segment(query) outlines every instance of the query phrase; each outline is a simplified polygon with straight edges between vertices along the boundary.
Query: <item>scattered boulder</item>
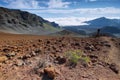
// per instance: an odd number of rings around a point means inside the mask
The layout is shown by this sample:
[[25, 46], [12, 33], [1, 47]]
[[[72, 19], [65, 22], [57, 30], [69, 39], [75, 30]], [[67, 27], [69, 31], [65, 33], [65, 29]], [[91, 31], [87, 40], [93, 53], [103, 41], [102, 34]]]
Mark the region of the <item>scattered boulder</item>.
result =
[[10, 52], [12, 53], [8, 53], [5, 55], [9, 58], [13, 57], [17, 54], [14, 52]]
[[36, 54], [33, 50], [30, 55], [32, 56], [36, 56]]
[[21, 66], [25, 64], [23, 60], [17, 60], [15, 64], [17, 66]]
[[77, 42], [76, 41], [75, 46], [79, 46], [81, 45]]
[[93, 63], [93, 64], [97, 62], [98, 58], [98, 56], [94, 55], [89, 55], [90, 58], [92, 63]]
[[50, 44], [50, 41], [47, 41], [47, 44]]
[[110, 64], [109, 68], [114, 72], [117, 74], [119, 74], [119, 70], [116, 64], [115, 63], [111, 63], [113, 64]]
[[11, 49], [5, 48], [4, 47], [3, 52], [8, 53], [10, 50]]
[[86, 48], [84, 49], [94, 51], [94, 46], [92, 45], [88, 45], [84, 47]]
[[41, 52], [41, 50], [40, 49], [36, 49], [34, 52], [37, 54], [40, 54]]
[[44, 68], [44, 73], [48, 75], [48, 77], [52, 78], [53, 79], [58, 75], [56, 74], [60, 74], [60, 72], [59, 71], [54, 68], [56, 67], [51, 66], [50, 67]]
[[92, 60], [93, 58], [97, 59], [99, 57], [95, 55], [89, 55], [89, 56]]
[[119, 44], [120, 46], [120, 43]]
[[27, 60], [25, 59], [31, 58], [31, 55], [27, 54], [23, 56], [21, 56], [17, 59]]
[[104, 45], [104, 46], [109, 47], [111, 47], [111, 45], [107, 43], [105, 44]]
[[100, 43], [102, 44], [102, 45], [107, 47], [111, 47], [110, 43], [108, 41], [104, 41]]
[[41, 50], [37, 49], [34, 51], [33, 51], [26, 55], [24, 55], [22, 59], [25, 59], [30, 58], [36, 56], [41, 53]]
[[31, 58], [31, 55], [30, 54], [26, 54], [25, 57], [27, 58]]
[[46, 68], [52, 66], [53, 64], [52, 63], [48, 61], [44, 61], [42, 64], [42, 67]]
[[59, 64], [63, 64], [67, 61], [65, 57], [61, 56], [59, 56], [55, 59], [57, 60]]
[[38, 42], [42, 42], [42, 40], [38, 39]]
[[0, 56], [0, 63], [3, 62], [5, 62], [8, 58], [5, 56]]
[[44, 73], [43, 69], [36, 69], [35, 72], [37, 75], [42, 76]]

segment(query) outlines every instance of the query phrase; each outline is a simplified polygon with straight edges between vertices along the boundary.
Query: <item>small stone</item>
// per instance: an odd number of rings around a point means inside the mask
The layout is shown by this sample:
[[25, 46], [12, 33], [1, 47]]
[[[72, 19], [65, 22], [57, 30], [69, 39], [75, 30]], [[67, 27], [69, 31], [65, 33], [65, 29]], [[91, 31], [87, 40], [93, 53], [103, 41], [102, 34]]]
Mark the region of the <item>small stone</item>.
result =
[[15, 65], [17, 66], [21, 66], [25, 64], [24, 63], [22, 60], [17, 60]]
[[26, 58], [31, 58], [31, 56], [32, 55], [28, 54], [27, 53]]
[[44, 74], [44, 73], [43, 69], [37, 69], [36, 74], [40, 76]]
[[93, 58], [96, 59], [99, 57], [95, 55], [89, 55], [89, 57], [93, 59]]
[[108, 47], [112, 47], [111, 46], [110, 44], [104, 44], [104, 46]]
[[92, 45], [88, 46], [86, 46], [85, 49], [88, 50], [94, 51], [94, 46]]
[[47, 44], [50, 44], [50, 41], [47, 41]]
[[25, 55], [18, 58], [24, 60], [25, 60], [29, 58], [29, 56]]
[[36, 54], [33, 50], [31, 53], [31, 56], [36, 56]]
[[38, 39], [38, 42], [42, 42], [42, 40]]
[[52, 64], [52, 63], [47, 61], [45, 63], [44, 61], [43, 67], [45, 67], [45, 68], [53, 65]]
[[72, 80], [72, 78], [65, 78], [65, 80]]

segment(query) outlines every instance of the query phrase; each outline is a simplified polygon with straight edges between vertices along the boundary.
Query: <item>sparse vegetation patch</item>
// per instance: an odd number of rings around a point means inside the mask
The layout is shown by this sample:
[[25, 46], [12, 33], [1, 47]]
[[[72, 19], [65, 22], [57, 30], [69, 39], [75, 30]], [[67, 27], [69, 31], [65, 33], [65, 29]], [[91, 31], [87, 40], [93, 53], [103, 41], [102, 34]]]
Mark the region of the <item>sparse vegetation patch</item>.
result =
[[88, 64], [90, 62], [90, 58], [86, 56], [84, 56], [84, 54], [82, 50], [73, 50], [65, 52], [65, 56], [69, 62], [69, 64], [73, 66], [74, 64], [74, 66], [78, 64], [77, 63], [80, 61], [83, 63]]

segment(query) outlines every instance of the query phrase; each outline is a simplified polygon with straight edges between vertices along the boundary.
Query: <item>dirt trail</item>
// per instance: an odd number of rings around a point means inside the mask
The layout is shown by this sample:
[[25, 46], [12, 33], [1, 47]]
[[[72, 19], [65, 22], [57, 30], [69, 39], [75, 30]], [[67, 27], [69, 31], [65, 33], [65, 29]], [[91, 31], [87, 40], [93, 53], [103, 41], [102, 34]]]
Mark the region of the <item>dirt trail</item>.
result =
[[[120, 51], [119, 47], [118, 47], [114, 44], [116, 43], [112, 41], [111, 38], [104, 37], [103, 39], [106, 41], [108, 41], [110, 43], [111, 47], [109, 51], [109, 53], [108, 58], [109, 56], [109, 62], [111, 63], [115, 63], [119, 68], [120, 70], [120, 62], [119, 64], [120, 60]], [[119, 75], [120, 75], [120, 74], [119, 73]]]

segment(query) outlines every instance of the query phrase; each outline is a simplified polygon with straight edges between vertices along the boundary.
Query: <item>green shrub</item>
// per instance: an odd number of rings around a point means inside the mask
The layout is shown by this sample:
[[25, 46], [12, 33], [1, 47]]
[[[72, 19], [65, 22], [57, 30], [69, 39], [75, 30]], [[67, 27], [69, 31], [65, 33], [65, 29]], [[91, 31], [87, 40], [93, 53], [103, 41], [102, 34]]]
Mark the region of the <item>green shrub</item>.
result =
[[83, 56], [83, 51], [79, 50], [70, 50], [72, 51], [67, 51], [65, 54], [65, 56], [68, 60], [70, 63], [71, 64], [77, 65], [75, 64], [79, 63], [77, 62], [81, 60], [82, 61], [87, 64], [90, 62], [90, 58], [86, 56]]
[[83, 60], [87, 65], [90, 61], [90, 58], [86, 56], [87, 57], [82, 57], [81, 60]]

